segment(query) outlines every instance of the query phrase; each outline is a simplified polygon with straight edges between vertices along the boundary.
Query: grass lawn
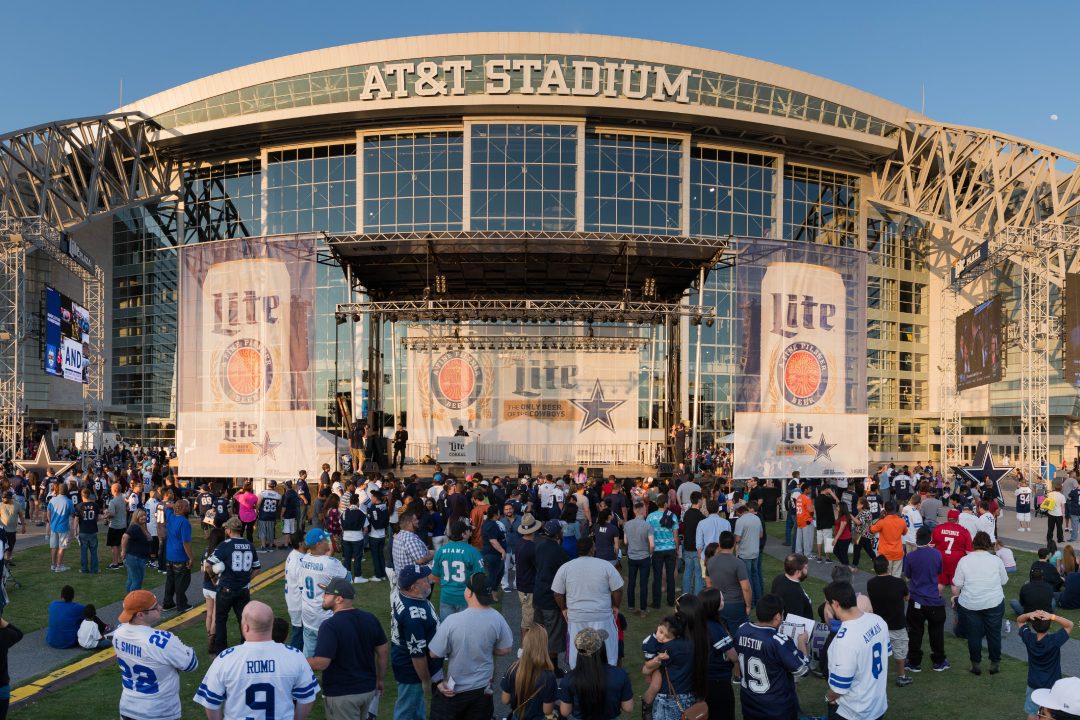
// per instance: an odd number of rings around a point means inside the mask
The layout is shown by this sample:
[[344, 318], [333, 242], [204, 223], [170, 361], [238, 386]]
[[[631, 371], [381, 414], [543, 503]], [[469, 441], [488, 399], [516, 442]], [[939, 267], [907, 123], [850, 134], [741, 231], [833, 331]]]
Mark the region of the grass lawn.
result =
[[[15, 563], [7, 587], [10, 603], [4, 610], [4, 617], [26, 633], [45, 627], [47, 623], [46, 605], [53, 600], [59, 599], [60, 589], [65, 585], [71, 585], [75, 590], [75, 601], [84, 604], [91, 603], [100, 607], [122, 600], [127, 579], [126, 569], [112, 570], [106, 569], [111, 560], [111, 551], [105, 544], [106, 534], [102, 531], [99, 535], [99, 574], [84, 574], [80, 572], [80, 548], [77, 543], [72, 543], [65, 552], [63, 563], [72, 569], [63, 573], [55, 573], [50, 570], [50, 551], [46, 545], [15, 551]], [[144, 587], [151, 589], [163, 584], [165, 576], [148, 566], [144, 580]], [[192, 547], [196, 560], [201, 558], [205, 545], [201, 530], [194, 527]]]
[[[946, 634], [946, 649], [954, 668], [944, 673], [931, 672], [928, 659], [910, 687], [899, 688], [890, 683], [888, 692], [891, 716], [913, 718], [928, 717], [937, 710], [966, 718], [1013, 720], [1021, 716], [1026, 679], [1026, 663], [1005, 656], [1000, 675], [976, 677], [967, 674], [967, 644]], [[47, 695], [38, 695], [40, 699], [13, 712], [12, 717], [25, 719], [63, 717], [78, 713], [91, 717], [115, 716], [120, 690], [119, 673], [114, 665], [110, 665], [74, 685]], [[205, 634], [200, 623], [180, 632], [181, 638], [200, 652], [200, 666], [197, 671], [181, 676], [183, 717], [195, 720], [205, 717], [203, 710], [191, 700], [208, 665], [205, 653]], [[640, 673], [641, 655], [637, 649], [642, 639], [655, 628], [657, 622], [669, 609], [651, 611], [645, 619], [630, 618], [626, 638], [627, 657], [625, 664], [639, 697], [647, 683]], [[389, 635], [389, 586], [383, 583], [358, 586], [357, 606], [376, 614]], [[826, 687], [824, 679], [807, 676], [798, 685], [804, 713], [825, 715], [824, 695]], [[270, 604], [279, 616], [286, 616], [281, 580], [256, 593], [255, 597]], [[388, 671], [385, 693], [378, 718], [391, 718], [396, 689], [392, 676]], [[816, 605], [821, 602], [824, 583], [810, 577], [804, 585]], [[781, 570], [780, 561], [767, 557], [764, 564], [766, 587]], [[323, 705], [320, 699], [310, 717], [316, 720], [324, 718]], [[890, 680], [895, 677], [895, 666], [889, 665]], [[638, 705], [630, 717], [638, 717], [641, 709]], [[924, 651], [928, 654], [928, 641], [924, 638]], [[229, 635], [235, 638], [234, 624]]]

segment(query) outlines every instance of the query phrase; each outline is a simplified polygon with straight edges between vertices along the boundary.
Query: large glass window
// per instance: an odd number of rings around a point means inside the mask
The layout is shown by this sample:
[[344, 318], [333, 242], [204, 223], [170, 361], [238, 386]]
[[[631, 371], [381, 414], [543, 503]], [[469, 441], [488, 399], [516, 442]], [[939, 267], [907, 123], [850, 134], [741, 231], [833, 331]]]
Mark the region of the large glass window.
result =
[[592, 133], [586, 137], [585, 212], [585, 227], [586, 231], [652, 234], [679, 234], [681, 230], [681, 174], [682, 142], [677, 139], [609, 133]]
[[576, 181], [578, 127], [573, 125], [547, 124], [495, 124], [479, 123], [471, 126], [471, 229], [476, 230], [571, 230], [575, 229]]
[[282, 234], [300, 232], [323, 231], [331, 233], [345, 233], [355, 231], [356, 179], [355, 143], [343, 143], [330, 145], [270, 151], [267, 158], [267, 234]]
[[461, 132], [430, 132], [366, 137], [363, 146], [364, 197], [363, 202], [363, 226], [366, 233], [462, 230], [463, 138]]
[[775, 212], [775, 159], [767, 156], [709, 148], [697, 147], [691, 149], [690, 235], [724, 237], [729, 235], [768, 238], [772, 237]]
[[855, 248], [859, 246], [858, 197], [858, 177], [848, 174], [786, 164], [784, 176], [784, 239]]
[[261, 179], [259, 163], [255, 161], [243, 161], [190, 169], [184, 175], [185, 222], [184, 227], [185, 243], [191, 243], [241, 237], [260, 236], [261, 200]]

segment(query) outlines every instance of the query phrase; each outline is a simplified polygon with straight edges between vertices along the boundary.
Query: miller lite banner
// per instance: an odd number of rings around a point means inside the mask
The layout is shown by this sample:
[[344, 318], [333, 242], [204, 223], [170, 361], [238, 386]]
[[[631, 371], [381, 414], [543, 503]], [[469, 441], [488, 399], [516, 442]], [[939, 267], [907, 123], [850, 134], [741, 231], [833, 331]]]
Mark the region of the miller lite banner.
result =
[[422, 443], [436, 443], [440, 437], [453, 436], [460, 424], [483, 446], [506, 445], [512, 461], [530, 461], [526, 455], [514, 456], [513, 446], [559, 445], [637, 444], [638, 428], [639, 355], [637, 350], [590, 352], [567, 350], [479, 350], [456, 348], [429, 349], [411, 346], [407, 353], [409, 440]]
[[298, 470], [312, 464], [317, 457], [312, 362], [314, 343], [315, 250], [313, 239], [273, 239], [253, 238], [182, 246], [180, 256], [177, 453], [181, 475], [192, 477], [294, 478]]
[[756, 240], [740, 249], [736, 273], [736, 300], [738, 307], [735, 344], [742, 349], [736, 381], [735, 443], [735, 477], [787, 477], [796, 470], [804, 477], [853, 477], [866, 475], [868, 448], [868, 424], [866, 390], [866, 264], [864, 252], [831, 246]]

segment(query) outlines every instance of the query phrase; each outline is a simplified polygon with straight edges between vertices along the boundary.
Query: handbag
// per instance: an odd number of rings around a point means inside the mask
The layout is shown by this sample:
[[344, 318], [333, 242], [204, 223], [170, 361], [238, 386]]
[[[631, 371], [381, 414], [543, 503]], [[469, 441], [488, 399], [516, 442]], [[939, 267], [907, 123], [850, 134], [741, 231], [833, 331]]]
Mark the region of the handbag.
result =
[[707, 703], [700, 700], [690, 705], [688, 708], [684, 709], [678, 699], [678, 695], [675, 691], [670, 679], [667, 669], [665, 667], [664, 674], [668, 685], [677, 707], [681, 714], [680, 716], [681, 720], [708, 720], [709, 716], [709, 709]]

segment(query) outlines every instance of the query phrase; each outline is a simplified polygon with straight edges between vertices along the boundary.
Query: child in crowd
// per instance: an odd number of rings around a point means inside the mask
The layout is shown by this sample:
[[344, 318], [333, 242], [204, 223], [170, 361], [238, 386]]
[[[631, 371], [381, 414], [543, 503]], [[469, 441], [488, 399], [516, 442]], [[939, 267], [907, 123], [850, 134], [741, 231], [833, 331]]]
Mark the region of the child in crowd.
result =
[[84, 618], [78, 630], [78, 640], [81, 647], [88, 649], [99, 649], [111, 646], [111, 635], [113, 628], [105, 623], [96, 616], [96, 607], [92, 604], [87, 604], [84, 608]]
[[653, 634], [646, 637], [642, 644], [642, 651], [645, 657], [644, 672], [648, 674], [649, 680], [649, 685], [642, 698], [643, 712], [651, 708], [654, 699], [661, 690], [663, 682], [663, 674], [660, 669], [663, 662], [667, 660], [666, 644], [682, 636], [683, 632], [682, 622], [675, 616], [666, 616], [660, 623]]
[[1017, 566], [1012, 550], [1004, 546], [1001, 540], [997, 540], [995, 544], [995, 550], [996, 554], [1002, 561], [1007, 572], [1011, 574], [1016, 572]]
[[[1039, 716], [1039, 706], [1032, 701], [1032, 694], [1034, 690], [1053, 687], [1054, 683], [1061, 679], [1061, 648], [1068, 642], [1073, 623], [1066, 618], [1040, 610], [1024, 614], [1018, 616], [1019, 634], [1028, 651], [1028, 670], [1027, 689], [1024, 708], [1029, 720], [1036, 720]], [[1054, 633], [1049, 632], [1052, 622], [1056, 622], [1062, 627]]]

